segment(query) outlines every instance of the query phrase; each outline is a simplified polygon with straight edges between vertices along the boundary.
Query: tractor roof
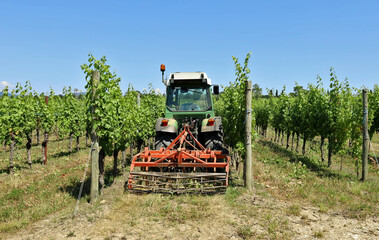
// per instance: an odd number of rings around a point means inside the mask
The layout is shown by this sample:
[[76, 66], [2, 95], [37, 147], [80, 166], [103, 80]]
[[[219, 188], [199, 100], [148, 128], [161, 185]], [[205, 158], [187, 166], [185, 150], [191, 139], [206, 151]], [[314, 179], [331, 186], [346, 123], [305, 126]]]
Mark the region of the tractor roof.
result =
[[207, 85], [211, 85], [211, 79], [208, 78], [205, 72], [177, 72], [175, 73], [171, 73], [169, 78], [166, 82], [166, 85], [169, 86], [175, 82], [176, 81], [181, 81], [179, 82], [186, 81], [198, 81], [202, 83], [206, 83]]

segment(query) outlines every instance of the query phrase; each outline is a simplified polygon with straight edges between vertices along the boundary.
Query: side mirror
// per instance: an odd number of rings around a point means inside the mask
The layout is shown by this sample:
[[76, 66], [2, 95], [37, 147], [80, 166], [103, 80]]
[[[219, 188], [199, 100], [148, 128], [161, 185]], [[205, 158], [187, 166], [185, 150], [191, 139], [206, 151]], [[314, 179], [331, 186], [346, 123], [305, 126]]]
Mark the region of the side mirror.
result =
[[213, 93], [216, 95], [220, 94], [219, 93], [219, 85], [214, 85], [213, 88]]

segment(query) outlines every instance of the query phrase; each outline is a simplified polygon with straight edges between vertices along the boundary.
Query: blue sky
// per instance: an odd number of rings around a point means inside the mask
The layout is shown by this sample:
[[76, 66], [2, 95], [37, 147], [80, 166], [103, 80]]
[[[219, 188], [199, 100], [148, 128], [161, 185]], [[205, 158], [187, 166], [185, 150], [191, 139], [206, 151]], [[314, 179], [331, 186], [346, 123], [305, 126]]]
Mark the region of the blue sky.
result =
[[163, 89], [159, 67], [161, 63], [166, 64], [167, 72], [188, 71], [205, 71], [215, 84], [226, 85], [235, 78], [232, 56], [237, 56], [242, 62], [247, 52], [252, 51], [250, 66], [251, 72], [250, 79], [264, 89], [269, 88], [281, 89], [285, 84], [288, 91], [293, 89], [295, 82], [305, 86], [309, 83], [315, 83], [317, 74], [321, 76], [327, 86], [329, 69], [333, 65], [340, 80], [348, 78], [351, 86], [372, 88], [379, 81], [379, 1], [238, 1], [213, 1], [209, 0], [195, 1], [142, 1], [8, 1], [0, 0], [0, 89], [5, 85], [14, 86], [19, 82], [31, 81], [33, 88], [39, 92], [47, 92], [51, 86], [56, 92], [61, 92], [64, 85], [83, 90], [86, 83], [80, 65], [86, 62], [88, 53], [92, 52], [97, 59], [105, 55], [112, 68], [121, 78], [121, 88], [124, 92], [130, 82], [138, 90], [146, 89], [151, 82], [155, 88]]

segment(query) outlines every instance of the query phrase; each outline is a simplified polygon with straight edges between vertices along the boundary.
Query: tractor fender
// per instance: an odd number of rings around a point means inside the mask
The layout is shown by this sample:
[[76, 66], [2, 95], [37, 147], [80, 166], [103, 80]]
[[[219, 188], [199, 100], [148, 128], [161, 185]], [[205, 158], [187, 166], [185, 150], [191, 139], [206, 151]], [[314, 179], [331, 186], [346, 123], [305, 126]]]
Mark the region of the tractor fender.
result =
[[221, 117], [213, 117], [214, 121], [213, 125], [209, 123], [211, 122], [209, 120], [212, 118], [207, 118], [202, 120], [201, 131], [202, 133], [207, 132], [222, 132], [223, 130], [222, 126], [222, 122]]
[[[156, 122], [156, 126], [155, 128], [156, 132], [162, 132], [173, 133], [177, 133], [178, 129], [178, 122], [173, 118], [158, 118]], [[162, 123], [162, 120], [165, 120], [163, 119], [168, 120], [168, 122], [166, 126]]]

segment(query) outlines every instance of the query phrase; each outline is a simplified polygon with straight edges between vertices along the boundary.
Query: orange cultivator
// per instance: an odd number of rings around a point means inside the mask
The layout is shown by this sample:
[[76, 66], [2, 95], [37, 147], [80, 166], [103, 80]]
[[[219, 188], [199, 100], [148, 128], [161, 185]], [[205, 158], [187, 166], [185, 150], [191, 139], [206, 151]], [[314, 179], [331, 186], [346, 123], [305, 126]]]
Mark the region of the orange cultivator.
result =
[[131, 164], [130, 173], [128, 181], [128, 188], [130, 191], [141, 192], [175, 193], [220, 193], [225, 192], [228, 183], [229, 165], [230, 157], [221, 150], [214, 150], [206, 149], [193, 135], [189, 129], [189, 125], [185, 125], [183, 130], [167, 148], [162, 148], [158, 150], [150, 150], [147, 148], [140, 153], [134, 156]]

